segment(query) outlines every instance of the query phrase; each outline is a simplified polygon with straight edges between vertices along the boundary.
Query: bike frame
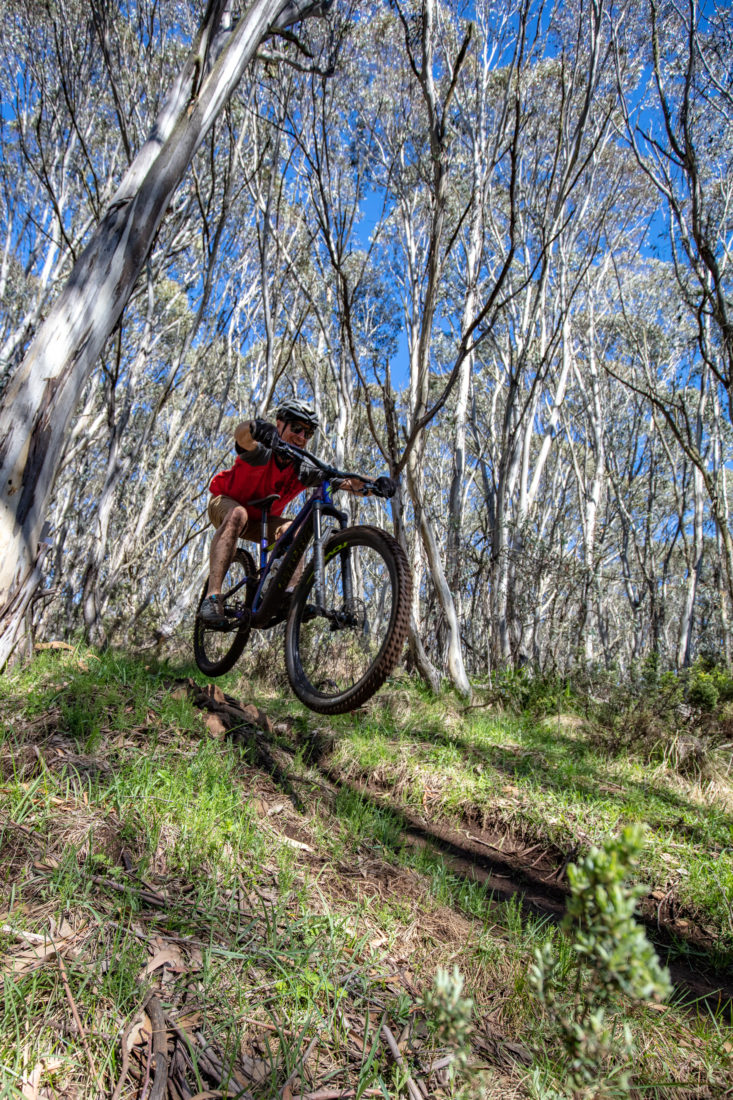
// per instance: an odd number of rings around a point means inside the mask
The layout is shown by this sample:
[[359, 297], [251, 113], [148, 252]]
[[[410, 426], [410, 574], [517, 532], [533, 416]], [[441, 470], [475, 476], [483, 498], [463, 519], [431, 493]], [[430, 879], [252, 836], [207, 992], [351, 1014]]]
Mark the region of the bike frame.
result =
[[[312, 538], [314, 543], [313, 554], [315, 609], [321, 612], [325, 612], [324, 599], [325, 578], [324, 573], [324, 545], [326, 537], [323, 526], [323, 518], [329, 516], [336, 519], [341, 529], [348, 527], [348, 514], [334, 506], [331, 494], [330, 481], [326, 480], [306, 501], [287, 529], [276, 541], [268, 552], [268, 528], [269, 508], [262, 509], [259, 561], [260, 569], [251, 601], [252, 625], [258, 627], [266, 625], [280, 606], [286, 589], [300, 560], [306, 552]], [[349, 601], [353, 593], [350, 556], [346, 555], [348, 560], [344, 562], [344, 596]], [[280, 562], [271, 584], [266, 585], [276, 562]]]

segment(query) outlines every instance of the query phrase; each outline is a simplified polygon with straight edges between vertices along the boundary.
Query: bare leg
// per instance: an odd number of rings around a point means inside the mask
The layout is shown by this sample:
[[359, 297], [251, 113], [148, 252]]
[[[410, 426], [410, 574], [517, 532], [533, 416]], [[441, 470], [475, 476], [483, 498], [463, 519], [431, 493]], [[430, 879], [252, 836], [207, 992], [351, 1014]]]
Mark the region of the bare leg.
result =
[[230, 511], [213, 537], [210, 552], [210, 569], [207, 595], [220, 595], [224, 577], [234, 558], [239, 536], [247, 523], [248, 517], [246, 509], [242, 506], [238, 506]]

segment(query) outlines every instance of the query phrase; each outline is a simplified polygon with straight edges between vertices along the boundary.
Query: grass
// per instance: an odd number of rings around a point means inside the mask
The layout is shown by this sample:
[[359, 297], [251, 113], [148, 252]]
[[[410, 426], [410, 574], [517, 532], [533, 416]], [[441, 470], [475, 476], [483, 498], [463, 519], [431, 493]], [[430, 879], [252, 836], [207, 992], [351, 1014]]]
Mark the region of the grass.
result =
[[377, 700], [355, 729], [350, 718], [342, 719], [332, 764], [343, 775], [389, 791], [396, 804], [432, 818], [509, 831], [532, 842], [538, 840], [572, 857], [630, 823], [645, 823], [648, 833], [641, 873], [650, 890], [673, 896], [676, 907], [710, 931], [721, 963], [733, 961], [733, 788], [719, 781], [714, 792], [703, 780], [680, 776], [670, 768], [650, 766], [638, 760], [608, 756], [572, 719], [538, 722], [510, 715], [460, 714], [436, 703], [412, 707], [404, 719], [387, 701]]
[[[517, 899], [497, 909], [484, 887], [455, 873], [433, 847], [405, 844], [401, 805], [456, 819], [478, 811], [515, 829], [546, 834], [560, 844], [582, 820], [589, 841], [624, 819], [598, 807], [618, 805], [611, 799], [590, 797], [591, 777], [606, 766], [597, 751], [577, 747], [578, 730], [564, 742], [515, 718], [465, 718], [397, 683], [368, 710], [328, 724], [262, 687], [256, 700], [234, 672], [223, 688], [277, 716], [294, 715], [294, 743], [281, 760], [306, 800], [299, 814], [240, 744], [211, 737], [201, 716], [173, 682], [189, 671], [81, 649], [46, 653], [1, 681], [0, 857], [3, 995], [0, 1011], [0, 1097], [18, 1096], [21, 1080], [61, 1097], [94, 1095], [96, 1078], [106, 1095], [134, 1096], [152, 1072], [151, 1025], [142, 1008], [151, 994], [166, 1014], [169, 1063], [184, 1075], [190, 1091], [232, 1093], [243, 1083], [260, 1099], [332, 1088], [356, 1095], [407, 1096], [405, 1076], [385, 1043], [383, 1024], [393, 1033], [413, 1074], [424, 1077], [433, 1096], [535, 1096], [563, 1081], [563, 1053], [548, 1037], [526, 981], [535, 951], [549, 941], [569, 961], [572, 947], [552, 923], [528, 919]], [[648, 1004], [628, 1009], [616, 1009], [637, 1038], [639, 1055], [635, 1071], [640, 1095], [710, 1096], [731, 1071], [731, 1032], [715, 1016]], [[439, 1037], [423, 1005], [437, 968], [459, 964], [475, 1007], [469, 1067], [453, 1082], [444, 1064], [450, 1047]], [[394, 797], [391, 809], [344, 786], [332, 794], [304, 744], [329, 743], [336, 737], [330, 760], [348, 774], [373, 777]], [[726, 817], [698, 812], [691, 797], [669, 789], [682, 802], [697, 845], [720, 843]], [[641, 777], [634, 805], [671, 813], [663, 777], [655, 776], [645, 804]], [[668, 827], [674, 843], [693, 843], [674, 819]], [[577, 809], [571, 789], [593, 809]]]

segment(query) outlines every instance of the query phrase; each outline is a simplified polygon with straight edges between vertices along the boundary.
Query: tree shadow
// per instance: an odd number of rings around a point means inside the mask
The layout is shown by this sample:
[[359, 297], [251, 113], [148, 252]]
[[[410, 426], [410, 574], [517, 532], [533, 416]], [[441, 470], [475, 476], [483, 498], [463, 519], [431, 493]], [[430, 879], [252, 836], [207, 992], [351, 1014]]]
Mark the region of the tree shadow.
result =
[[[552, 859], [537, 861], [534, 846], [528, 846], [527, 858], [515, 851], [510, 859], [495, 848], [490, 854], [481, 847], [481, 839], [444, 824], [428, 821], [398, 805], [386, 794], [338, 776], [321, 761], [319, 770], [339, 792], [350, 794], [373, 812], [373, 821], [388, 813], [392, 828], [381, 825], [372, 838], [398, 860], [402, 847], [422, 849], [441, 860], [445, 868], [456, 881], [477, 885], [485, 891], [486, 914], [494, 912], [499, 922], [510, 925], [518, 908], [522, 925], [528, 929], [539, 921], [559, 924], [565, 915], [566, 902], [570, 892], [567, 884], [553, 877]], [[647, 912], [637, 912], [637, 919], [644, 927], [662, 963], [668, 967], [673, 985], [675, 1002], [698, 1011], [710, 1012], [733, 1023], [733, 979], [729, 967], [721, 972], [714, 956], [699, 945], [693, 929], [687, 937], [671, 931]], [[502, 920], [502, 915], [511, 906], [512, 920]], [[695, 965], [690, 965], [685, 956], [694, 953]]]
[[590, 807], [610, 804], [631, 821], [643, 820], [651, 829], [662, 829], [694, 844], [705, 846], [713, 855], [730, 846], [730, 838], [733, 833], [733, 816], [718, 805], [703, 806], [656, 781], [644, 781], [616, 776], [612, 765], [605, 769], [596, 749], [588, 743], [559, 731], [539, 730], [526, 724], [518, 725], [517, 738], [522, 743], [513, 745], [475, 744], [474, 735], [457, 732], [448, 734], [437, 726], [423, 729], [412, 727], [402, 732], [397, 726], [394, 731], [399, 742], [412, 740], [459, 752], [463, 760], [474, 769], [488, 767], [510, 780], [531, 781], [544, 791], [581, 800]]

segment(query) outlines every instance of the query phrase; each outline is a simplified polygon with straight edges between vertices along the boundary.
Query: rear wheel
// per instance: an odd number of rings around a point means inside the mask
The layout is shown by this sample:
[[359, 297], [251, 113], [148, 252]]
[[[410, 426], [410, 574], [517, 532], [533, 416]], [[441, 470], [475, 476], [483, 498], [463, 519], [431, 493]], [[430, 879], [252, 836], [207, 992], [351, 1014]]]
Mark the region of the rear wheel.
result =
[[246, 579], [255, 575], [256, 571], [253, 557], [244, 548], [238, 548], [233, 561], [226, 573], [222, 587], [222, 597], [229, 625], [226, 629], [212, 628], [200, 618], [199, 612], [208, 587], [208, 578], [205, 584], [197, 612], [194, 633], [194, 655], [197, 666], [205, 674], [212, 677], [223, 675], [232, 668], [241, 654], [248, 640], [250, 632], [251, 615], [247, 602], [247, 590]]
[[406, 557], [396, 540], [379, 528], [359, 525], [336, 533], [324, 547], [325, 583], [323, 608], [315, 607], [314, 571], [311, 563], [296, 590], [287, 623], [285, 649], [288, 676], [294, 693], [308, 707], [320, 713], [335, 714], [355, 709], [373, 695], [382, 685], [401, 655], [408, 631], [411, 590], [411, 577]]

